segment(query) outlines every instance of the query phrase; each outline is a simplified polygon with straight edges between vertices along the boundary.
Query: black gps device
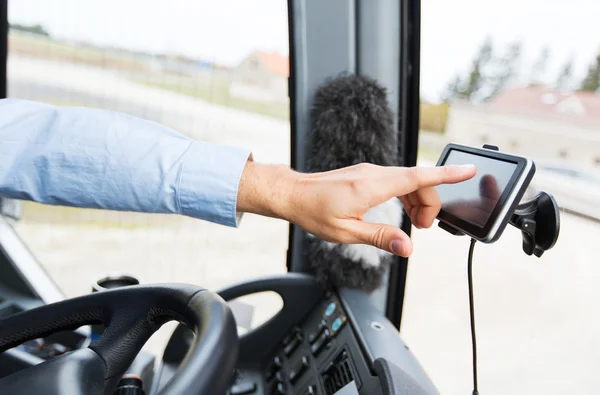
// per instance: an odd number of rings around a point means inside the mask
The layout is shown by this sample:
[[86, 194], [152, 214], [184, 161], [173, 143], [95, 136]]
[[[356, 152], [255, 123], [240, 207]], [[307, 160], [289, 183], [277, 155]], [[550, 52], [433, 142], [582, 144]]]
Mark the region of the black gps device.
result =
[[466, 234], [479, 241], [486, 243], [492, 243], [499, 238], [509, 221], [511, 216], [524, 194], [535, 172], [535, 165], [531, 159], [517, 155], [504, 153], [488, 148], [477, 148], [454, 144], [450, 144], [445, 147], [436, 166], [472, 164], [476, 166], [478, 172], [472, 179], [454, 184], [443, 184], [436, 187], [438, 193], [442, 203], [442, 208], [437, 218], [440, 222], [440, 226], [456, 234]]

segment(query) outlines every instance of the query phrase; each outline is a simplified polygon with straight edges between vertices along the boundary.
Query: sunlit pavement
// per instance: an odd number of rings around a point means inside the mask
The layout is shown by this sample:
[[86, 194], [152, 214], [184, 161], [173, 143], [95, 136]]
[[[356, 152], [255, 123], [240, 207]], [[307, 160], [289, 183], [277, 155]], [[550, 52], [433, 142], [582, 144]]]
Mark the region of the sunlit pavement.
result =
[[[600, 320], [596, 302], [600, 300], [600, 268], [598, 264], [600, 224], [564, 213], [559, 244], [540, 259], [526, 256], [521, 249], [521, 235], [516, 229], [509, 227], [501, 240], [492, 245], [477, 244], [474, 263], [475, 292], [479, 353], [480, 393], [485, 394], [593, 394], [600, 390]], [[128, 272], [145, 282], [189, 282], [215, 290], [233, 282], [264, 275], [285, 272], [288, 224], [281, 221], [246, 215], [240, 229], [231, 229], [187, 218], [105, 213], [107, 219], [114, 217], [125, 224], [122, 228], [26, 222], [17, 225], [18, 232], [68, 296], [89, 293], [92, 281], [111, 272]], [[468, 239], [455, 237], [436, 229], [414, 231], [415, 252], [410, 261], [402, 330], [403, 336], [443, 394], [467, 395], [471, 389], [471, 362], [466, 271]], [[207, 138], [251, 147], [261, 161], [286, 163], [289, 159], [289, 125], [242, 112], [228, 111], [186, 98], [166, 96], [206, 120], [192, 125]], [[14, 58], [8, 69], [33, 89], [40, 83], [59, 85], [67, 80], [68, 71], [57, 72], [57, 81], [39, 81], [47, 65], [23, 64]], [[128, 92], [151, 107], [148, 97], [158, 100], [154, 89], [127, 85]], [[113, 77], [104, 76], [106, 85], [90, 82], [89, 90], [98, 94], [110, 91]], [[147, 348], [159, 353], [168, 333], [167, 329], [151, 340]], [[72, 77], [69, 89], [86, 90], [85, 83]]]

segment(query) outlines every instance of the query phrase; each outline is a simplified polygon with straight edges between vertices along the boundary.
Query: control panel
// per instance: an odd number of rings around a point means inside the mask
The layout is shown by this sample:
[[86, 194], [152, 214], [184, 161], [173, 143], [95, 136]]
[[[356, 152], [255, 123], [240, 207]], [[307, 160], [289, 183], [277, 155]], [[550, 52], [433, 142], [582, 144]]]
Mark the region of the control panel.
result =
[[266, 361], [263, 361], [260, 371], [249, 369], [241, 369], [236, 372], [234, 382], [228, 394], [233, 395], [260, 394], [271, 395], [334, 395], [344, 387], [344, 394], [359, 394], [365, 377], [372, 377], [362, 355], [346, 313], [339, 298], [334, 293], [327, 293], [323, 301], [300, 323], [292, 328], [282, 340]]
[[[368, 295], [358, 289], [343, 289], [327, 292], [309, 275], [291, 273], [285, 275], [263, 278], [250, 282], [235, 285], [219, 293], [226, 300], [234, 300], [242, 296], [269, 290], [279, 293], [284, 301], [284, 307], [268, 321], [241, 336], [238, 363], [234, 372], [222, 372], [233, 377], [227, 395], [338, 395], [435, 394], [439, 393], [414, 356], [399, 335], [398, 330], [371, 302]], [[156, 373], [156, 382], [150, 395], [158, 394], [175, 375], [179, 365], [186, 355], [194, 339], [193, 333], [183, 325], [179, 325], [172, 335]]]

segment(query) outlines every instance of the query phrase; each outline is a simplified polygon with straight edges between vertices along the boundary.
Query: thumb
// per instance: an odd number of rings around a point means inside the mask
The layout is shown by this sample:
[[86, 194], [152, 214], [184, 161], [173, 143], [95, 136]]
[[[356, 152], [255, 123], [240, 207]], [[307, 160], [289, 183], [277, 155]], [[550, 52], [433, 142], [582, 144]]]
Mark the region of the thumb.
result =
[[406, 257], [410, 256], [413, 250], [413, 246], [412, 241], [407, 234], [397, 227], [385, 224], [370, 223], [361, 221], [355, 221], [354, 227], [355, 235], [360, 242], [364, 244], [368, 244], [389, 252], [395, 255]]

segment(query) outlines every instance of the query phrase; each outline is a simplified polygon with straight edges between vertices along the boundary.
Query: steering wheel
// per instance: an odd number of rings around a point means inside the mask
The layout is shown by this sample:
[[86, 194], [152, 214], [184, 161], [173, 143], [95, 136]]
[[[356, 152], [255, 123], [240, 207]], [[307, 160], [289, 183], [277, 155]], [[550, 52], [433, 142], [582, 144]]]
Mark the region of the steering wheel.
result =
[[145, 343], [155, 331], [168, 321], [177, 320], [189, 326], [195, 333], [195, 340], [177, 373], [159, 394], [164, 395], [187, 394], [225, 394], [230, 384], [238, 353], [239, 341], [234, 318], [226, 302], [216, 294], [196, 286], [181, 284], [159, 284], [131, 286], [99, 292], [43, 306], [0, 319], [0, 353], [27, 341], [46, 336], [59, 331], [73, 329], [90, 324], [104, 324], [106, 328], [102, 335], [91, 343], [89, 347], [74, 351], [12, 374], [0, 380], [0, 393], [15, 395], [35, 394], [110, 395]]

